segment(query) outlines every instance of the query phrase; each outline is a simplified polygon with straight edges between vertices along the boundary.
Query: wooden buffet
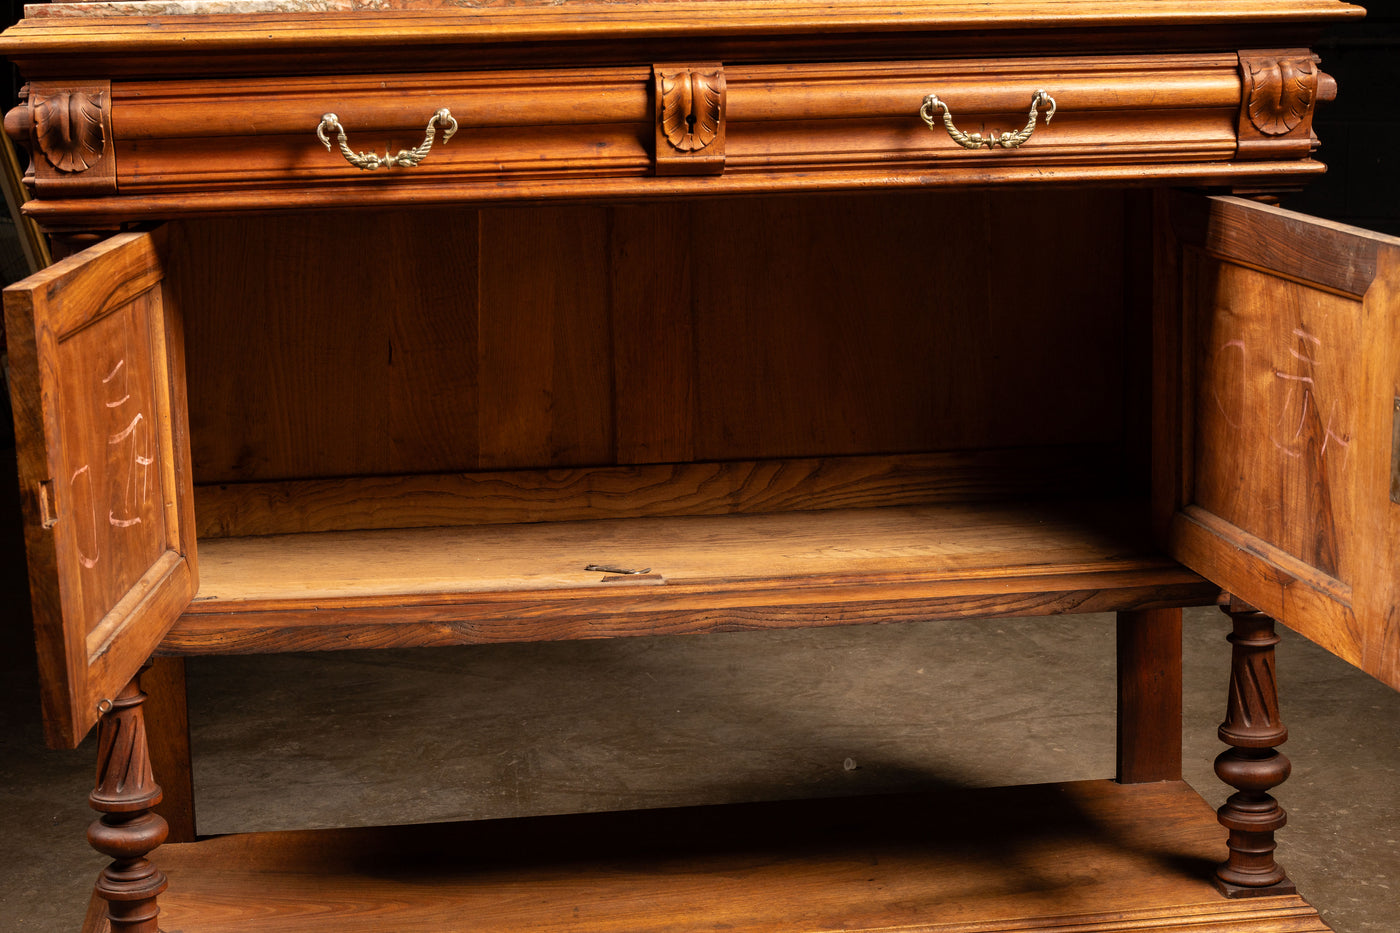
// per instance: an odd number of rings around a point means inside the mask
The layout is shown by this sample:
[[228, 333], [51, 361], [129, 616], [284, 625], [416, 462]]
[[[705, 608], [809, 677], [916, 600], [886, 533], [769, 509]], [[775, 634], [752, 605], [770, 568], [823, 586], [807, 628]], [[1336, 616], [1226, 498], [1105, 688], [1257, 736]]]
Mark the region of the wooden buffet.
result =
[[[96, 883], [89, 931], [360, 930], [1120, 931], [1326, 931], [1272, 858], [1284, 813], [1268, 792], [1288, 775], [1272, 662], [1276, 618], [1385, 682], [1400, 688], [1400, 241], [1283, 211], [1266, 202], [1319, 172], [1312, 114], [1338, 91], [1309, 49], [1325, 24], [1363, 12], [1337, 0], [1013, 0], [977, 4], [944, 0], [654, 0], [442, 3], [437, 0], [116, 0], [32, 5], [0, 45], [30, 83], [5, 128], [32, 153], [28, 210], [67, 256], [4, 294], [46, 735], [69, 747], [101, 723], [92, 844], [115, 860]], [[182, 701], [184, 656], [568, 639], [1082, 611], [1119, 613], [1119, 752], [1114, 780], [918, 797], [195, 839]], [[1234, 619], [1232, 678], [1218, 774], [1238, 791], [1216, 816], [1180, 779], [1180, 607], [1219, 602]], [[145, 668], [159, 710], [147, 718], [136, 677]]]

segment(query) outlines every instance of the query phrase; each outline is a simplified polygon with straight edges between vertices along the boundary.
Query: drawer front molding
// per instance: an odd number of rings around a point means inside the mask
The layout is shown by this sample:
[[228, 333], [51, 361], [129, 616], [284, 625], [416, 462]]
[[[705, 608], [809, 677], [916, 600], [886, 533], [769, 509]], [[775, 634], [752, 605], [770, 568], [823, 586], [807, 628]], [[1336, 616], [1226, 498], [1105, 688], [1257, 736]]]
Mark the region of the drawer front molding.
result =
[[[996, 59], [739, 64], [700, 61], [596, 68], [115, 82], [104, 96], [104, 152], [91, 168], [72, 174], [41, 158], [30, 212], [52, 228], [201, 213], [447, 202], [830, 190], [1014, 183], [1199, 183], [1240, 186], [1262, 176], [1274, 185], [1323, 170], [1312, 158], [1311, 114], [1332, 86], [1305, 50], [1277, 52], [1059, 56]], [[450, 109], [465, 135], [444, 148], [440, 122], [431, 156], [410, 171], [366, 172], [334, 151], [345, 133], [327, 134], [328, 154], [312, 134], [328, 111], [357, 138], [373, 140], [377, 163], [400, 149], [412, 155], [426, 143], [423, 116]], [[958, 130], [969, 138], [1027, 124], [1027, 94], [1044, 87], [1060, 108], [1050, 125], [1048, 100], [1037, 107], [1036, 130], [1015, 148], [969, 149], [929, 132], [919, 108], [932, 90], [956, 112]], [[1258, 66], [1257, 91], [1246, 95], [1242, 61]], [[32, 137], [32, 106], [7, 120]], [[1251, 98], [1262, 119], [1271, 136], [1250, 122]], [[1293, 86], [1316, 77], [1316, 90]]]

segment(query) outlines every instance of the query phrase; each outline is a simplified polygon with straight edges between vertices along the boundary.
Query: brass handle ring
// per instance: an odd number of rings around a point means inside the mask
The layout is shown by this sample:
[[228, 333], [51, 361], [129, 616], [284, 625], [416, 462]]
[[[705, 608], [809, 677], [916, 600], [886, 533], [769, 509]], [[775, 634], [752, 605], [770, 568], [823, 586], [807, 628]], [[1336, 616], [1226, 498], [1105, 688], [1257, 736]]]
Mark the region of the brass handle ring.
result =
[[447, 108], [437, 110], [428, 121], [423, 142], [412, 150], [401, 150], [395, 155], [386, 154], [382, 156], [372, 152], [356, 153], [348, 146], [348, 136], [335, 113], [324, 113], [316, 130], [318, 138], [330, 152], [333, 145], [327, 134], [336, 133], [339, 148], [342, 154], [350, 164], [363, 170], [370, 171], [383, 167], [409, 167], [418, 165], [429, 153], [433, 145], [436, 130], [440, 125], [443, 129], [443, 143], [446, 144], [458, 129], [458, 124]]
[[1044, 121], [1048, 125], [1056, 110], [1056, 101], [1044, 90], [1036, 90], [1031, 101], [1028, 119], [1024, 127], [1017, 132], [991, 133], [985, 137], [980, 133], [964, 133], [955, 126], [949, 107], [935, 95], [931, 94], [924, 99], [920, 112], [921, 117], [931, 130], [935, 129], [936, 112], [941, 112], [941, 120], [949, 135], [962, 147], [968, 149], [994, 148], [998, 147], [1010, 149], [1019, 147], [1030, 138], [1035, 128], [1040, 107], [1045, 106]]

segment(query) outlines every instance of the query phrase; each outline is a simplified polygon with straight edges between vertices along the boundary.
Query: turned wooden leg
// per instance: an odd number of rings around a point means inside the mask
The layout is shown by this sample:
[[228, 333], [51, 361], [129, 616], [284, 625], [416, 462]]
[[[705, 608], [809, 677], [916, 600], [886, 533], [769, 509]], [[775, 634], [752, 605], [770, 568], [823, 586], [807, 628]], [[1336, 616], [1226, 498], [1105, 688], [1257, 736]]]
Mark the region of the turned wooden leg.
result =
[[1237, 790], [1218, 811], [1219, 822], [1228, 830], [1229, 859], [1217, 868], [1216, 885], [1230, 898], [1294, 892], [1294, 887], [1274, 858], [1274, 832], [1286, 825], [1286, 812], [1267, 791], [1285, 781], [1290, 772], [1290, 762], [1273, 747], [1285, 742], [1288, 734], [1280, 719], [1273, 650], [1278, 641], [1272, 618], [1234, 599], [1224, 610], [1233, 619], [1231, 680], [1226, 717], [1219, 730], [1221, 740], [1232, 747], [1215, 759], [1215, 770], [1220, 779]]
[[167, 839], [167, 821], [150, 809], [160, 801], [163, 793], [152, 777], [142, 705], [146, 697], [138, 687], [139, 675], [115, 698], [99, 724], [99, 750], [96, 786], [90, 797], [91, 807], [104, 814], [90, 826], [86, 837], [95, 849], [114, 860], [99, 874], [94, 893], [107, 902], [107, 915], [112, 933], [157, 933], [158, 896], [167, 886], [167, 877], [144, 857]]

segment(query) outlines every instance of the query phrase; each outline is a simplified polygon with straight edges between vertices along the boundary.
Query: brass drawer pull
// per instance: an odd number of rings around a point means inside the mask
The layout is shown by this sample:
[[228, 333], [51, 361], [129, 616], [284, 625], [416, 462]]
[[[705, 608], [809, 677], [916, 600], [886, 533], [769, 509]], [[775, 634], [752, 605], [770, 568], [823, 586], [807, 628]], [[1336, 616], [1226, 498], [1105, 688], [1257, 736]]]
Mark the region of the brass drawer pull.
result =
[[935, 130], [935, 111], [941, 112], [943, 124], [952, 139], [965, 149], [975, 149], [1000, 147], [1010, 149], [1019, 147], [1030, 138], [1036, 126], [1039, 108], [1043, 106], [1047, 108], [1044, 112], [1044, 122], [1048, 125], [1056, 110], [1056, 101], [1044, 90], [1037, 90], [1032, 97], [1027, 124], [1018, 132], [992, 133], [985, 137], [980, 133], [965, 133], [955, 127], [950, 109], [934, 94], [928, 95], [924, 100], [919, 114], [931, 130]]
[[372, 152], [357, 153], [349, 148], [347, 134], [335, 113], [324, 113], [316, 130], [318, 138], [330, 152], [332, 145], [327, 133], [336, 133], [340, 152], [350, 164], [363, 170], [370, 171], [383, 167], [409, 167], [418, 165], [429, 153], [434, 142], [436, 128], [442, 126], [444, 145], [457, 132], [458, 124], [447, 108], [438, 110], [428, 121], [423, 142], [412, 150], [401, 150], [395, 155], [386, 154], [382, 156]]

